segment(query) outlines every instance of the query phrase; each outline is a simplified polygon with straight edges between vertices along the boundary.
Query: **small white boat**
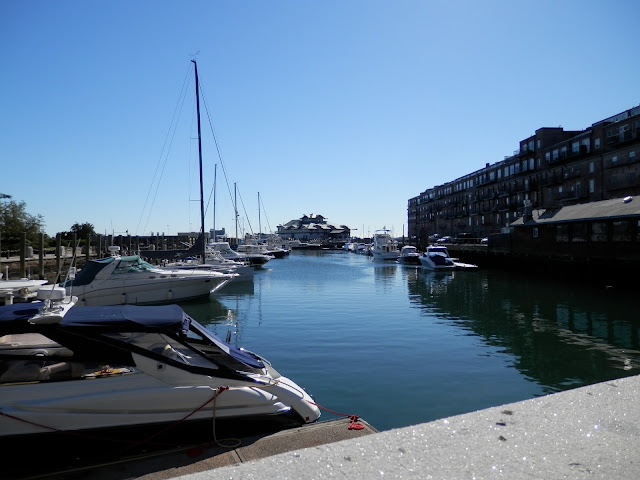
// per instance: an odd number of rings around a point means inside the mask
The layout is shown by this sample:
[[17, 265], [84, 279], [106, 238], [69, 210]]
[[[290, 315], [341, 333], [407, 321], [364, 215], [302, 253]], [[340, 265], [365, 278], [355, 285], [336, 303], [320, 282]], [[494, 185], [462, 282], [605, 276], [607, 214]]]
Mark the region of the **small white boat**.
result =
[[40, 301], [0, 307], [0, 388], [2, 392], [0, 415], [0, 447], [6, 457], [11, 450], [24, 459], [24, 452], [33, 450], [40, 461], [52, 452], [75, 456], [76, 448], [101, 450], [94, 445], [104, 440], [110, 452], [118, 452], [132, 443], [142, 442], [154, 433], [170, 432], [172, 438], [183, 428], [190, 428], [187, 440], [193, 442], [196, 435], [211, 435], [220, 422], [226, 422], [235, 437], [243, 435], [238, 426], [243, 422], [270, 422], [281, 427], [297, 426], [316, 421], [321, 413], [306, 391], [288, 378], [281, 376], [263, 357], [241, 348], [237, 348], [215, 336], [176, 305], [154, 306], [137, 306], [129, 305], [89, 307], [75, 306], [77, 298], [65, 296], [64, 288], [56, 287], [38, 291]]
[[210, 270], [188, 269], [167, 269], [154, 266], [144, 261], [138, 256], [121, 256], [116, 253], [118, 247], [110, 247], [113, 253], [111, 257], [88, 261], [78, 273], [59, 285], [65, 288], [68, 295], [78, 296], [78, 305], [117, 305], [124, 304], [147, 305], [176, 302], [208, 296], [230, 282], [235, 276]]
[[16, 302], [26, 302], [30, 301], [36, 297], [38, 291], [43, 285], [47, 284], [47, 280], [33, 280], [24, 278], [17, 280], [2, 280], [2, 275], [0, 272], [0, 305], [9, 304]]
[[420, 258], [420, 254], [415, 246], [406, 245], [402, 247], [400, 251], [400, 255], [398, 258], [398, 262], [405, 265], [421, 266]]
[[222, 273], [234, 275], [233, 283], [245, 281], [253, 281], [255, 269], [247, 263], [238, 262], [223, 258], [218, 251], [207, 251], [205, 263], [202, 263], [199, 257], [188, 257], [181, 261], [163, 264], [163, 268], [176, 269], [184, 269], [188, 270], [195, 269], [216, 271]]
[[398, 246], [398, 242], [391, 237], [389, 230], [383, 229], [378, 231], [374, 234], [373, 243], [370, 252], [374, 259], [388, 261], [386, 260], [394, 261], [398, 260], [400, 253]]
[[[240, 244], [237, 248], [237, 252], [247, 258], [251, 264], [256, 265], [263, 265], [269, 261], [275, 258], [275, 255], [271, 255], [268, 250], [267, 246], [263, 244]], [[282, 256], [284, 256], [284, 251], [282, 251]], [[261, 257], [266, 257], [264, 259]]]
[[263, 266], [273, 258], [272, 256], [265, 255], [259, 252], [251, 253], [248, 252], [242, 253], [232, 249], [228, 241], [219, 241], [217, 242], [208, 242], [205, 247], [206, 255], [208, 256], [214, 252], [218, 252], [223, 258], [242, 263], [247, 263], [254, 267], [258, 268]]
[[460, 262], [454, 259], [454, 266], [456, 270], [474, 270], [478, 269], [478, 265]]
[[422, 266], [430, 270], [438, 271], [441, 270], [453, 270], [455, 266], [454, 262], [449, 255], [447, 248], [443, 245], [430, 245], [420, 258]]

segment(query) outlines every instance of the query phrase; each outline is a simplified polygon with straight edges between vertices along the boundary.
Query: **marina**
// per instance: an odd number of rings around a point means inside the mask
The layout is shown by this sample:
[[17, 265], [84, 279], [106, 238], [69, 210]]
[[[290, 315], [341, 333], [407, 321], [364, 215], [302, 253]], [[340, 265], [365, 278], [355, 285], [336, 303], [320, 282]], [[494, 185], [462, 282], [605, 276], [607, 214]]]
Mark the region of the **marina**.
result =
[[626, 293], [586, 284], [568, 283], [552, 278], [487, 268], [465, 271], [431, 272], [423, 267], [403, 265], [396, 262], [376, 262], [372, 257], [339, 250], [298, 250], [255, 271], [252, 282], [229, 283], [206, 299], [179, 303], [184, 311], [220, 338], [227, 338], [231, 345], [259, 352], [282, 373], [302, 384], [322, 410], [320, 423], [341, 419], [339, 412], [363, 418], [374, 430], [382, 432], [436, 420], [638, 374], [640, 370], [639, 328], [633, 300]]
[[[482, 268], [470, 271], [431, 272], [390, 262], [375, 262], [371, 257], [338, 251], [308, 251], [270, 262], [271, 267], [256, 272], [252, 287], [230, 284], [206, 302], [188, 302], [182, 308], [222, 337], [231, 329], [233, 341], [263, 354], [287, 375], [302, 382], [319, 404], [336, 411], [357, 414], [382, 431], [530, 398], [616, 378], [640, 373], [639, 324], [633, 299], [627, 293], [588, 284], [568, 282], [548, 276]], [[305, 349], [290, 348], [292, 343], [305, 342]], [[333, 417], [325, 412], [322, 419]]]

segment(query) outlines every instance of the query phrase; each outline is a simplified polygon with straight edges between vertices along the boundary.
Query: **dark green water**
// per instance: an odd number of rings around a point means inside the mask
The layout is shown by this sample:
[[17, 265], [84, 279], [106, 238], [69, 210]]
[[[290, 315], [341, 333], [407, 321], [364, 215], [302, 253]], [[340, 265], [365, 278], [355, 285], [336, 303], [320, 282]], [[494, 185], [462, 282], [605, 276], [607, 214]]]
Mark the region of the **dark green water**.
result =
[[[379, 430], [396, 428], [640, 373], [640, 356], [638, 300], [631, 294], [556, 280], [551, 273], [548, 278], [493, 270], [459, 271], [448, 274], [434, 274], [420, 268], [374, 262], [371, 258], [345, 252], [294, 252], [286, 258], [271, 260], [263, 271], [257, 271], [253, 284], [231, 284], [207, 301], [183, 304], [183, 309], [223, 338], [231, 330], [233, 343], [265, 356], [283, 374], [292, 378], [314, 396], [318, 404], [336, 412], [359, 415]], [[324, 412], [322, 419], [334, 418], [335, 414]]]

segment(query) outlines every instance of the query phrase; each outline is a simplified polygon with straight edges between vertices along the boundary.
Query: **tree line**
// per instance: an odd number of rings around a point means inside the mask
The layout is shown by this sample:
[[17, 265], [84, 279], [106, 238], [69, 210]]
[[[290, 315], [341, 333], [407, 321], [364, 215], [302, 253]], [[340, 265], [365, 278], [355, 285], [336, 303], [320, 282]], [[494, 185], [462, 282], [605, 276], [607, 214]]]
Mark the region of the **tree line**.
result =
[[[40, 241], [40, 235], [43, 231], [45, 226], [44, 218], [40, 214], [35, 215], [28, 213], [26, 203], [22, 201], [7, 200], [6, 194], [0, 202], [0, 250], [15, 250], [19, 249], [21, 236], [24, 232], [26, 235], [27, 245], [38, 246]], [[76, 222], [71, 227], [69, 231], [63, 232], [59, 232], [62, 239], [69, 241], [73, 239], [73, 234], [76, 234], [77, 239], [83, 241], [90, 235], [96, 235], [93, 224], [87, 222], [83, 223]], [[55, 237], [50, 237], [45, 234], [45, 247], [50, 247], [55, 246], [56, 241]]]

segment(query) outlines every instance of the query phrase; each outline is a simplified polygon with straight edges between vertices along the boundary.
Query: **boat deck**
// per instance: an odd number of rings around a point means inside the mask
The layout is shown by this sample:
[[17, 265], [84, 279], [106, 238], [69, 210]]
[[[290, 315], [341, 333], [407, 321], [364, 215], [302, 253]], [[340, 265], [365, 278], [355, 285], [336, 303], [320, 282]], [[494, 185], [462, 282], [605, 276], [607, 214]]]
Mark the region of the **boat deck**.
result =
[[[83, 478], [89, 477], [93, 480], [122, 480], [126, 479], [159, 480], [175, 478], [180, 476], [248, 462], [295, 450], [309, 448], [377, 433], [376, 429], [361, 419], [356, 422], [362, 425], [362, 429], [348, 429], [352, 421], [347, 418], [325, 421], [263, 435], [251, 436], [238, 439], [217, 439], [220, 444], [230, 446], [226, 447], [211, 444], [177, 449], [132, 457], [106, 463], [78, 468], [63, 469], [37, 478], [60, 479]], [[35, 478], [25, 469], [24, 476], [12, 478]]]

